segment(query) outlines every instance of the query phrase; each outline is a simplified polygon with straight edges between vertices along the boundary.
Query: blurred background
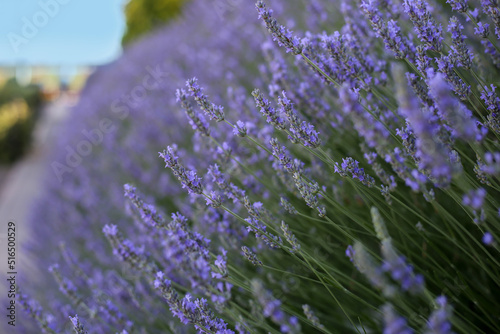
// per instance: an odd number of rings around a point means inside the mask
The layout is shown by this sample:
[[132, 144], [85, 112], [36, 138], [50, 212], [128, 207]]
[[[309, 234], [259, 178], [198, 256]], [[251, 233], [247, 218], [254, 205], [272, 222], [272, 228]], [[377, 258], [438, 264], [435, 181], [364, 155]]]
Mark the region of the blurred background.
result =
[[97, 68], [116, 60], [125, 48], [149, 32], [159, 28], [180, 13], [184, 0], [111, 0], [107, 1], [93, 0], [82, 1], [62, 0], [4, 1], [0, 4], [0, 193], [0, 215], [3, 224], [10, 220], [16, 221], [22, 224], [25, 220], [31, 201], [38, 193], [43, 172], [47, 167], [51, 141], [57, 133], [58, 127], [78, 101], [79, 94], [90, 74]]

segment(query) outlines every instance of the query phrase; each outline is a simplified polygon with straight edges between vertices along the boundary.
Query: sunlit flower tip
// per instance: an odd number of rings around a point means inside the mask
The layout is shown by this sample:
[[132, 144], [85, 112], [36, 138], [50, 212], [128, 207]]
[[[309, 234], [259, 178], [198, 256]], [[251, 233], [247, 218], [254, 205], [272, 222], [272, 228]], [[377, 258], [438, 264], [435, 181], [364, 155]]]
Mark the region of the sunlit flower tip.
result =
[[117, 226], [113, 224], [110, 225], [106, 224], [103, 228], [103, 233], [107, 236], [116, 236], [116, 235], [118, 231]]
[[467, 12], [468, 8], [468, 3], [467, 5], [468, 0], [447, 0], [446, 3], [450, 4], [452, 8], [452, 10], [457, 11], [463, 13]]
[[371, 210], [372, 221], [374, 225], [374, 226], [377, 236], [380, 240], [384, 240], [385, 239], [390, 238], [386, 225], [384, 220], [380, 214], [379, 210], [375, 207], [372, 207]]
[[245, 246], [244, 246], [241, 248], [246, 259], [251, 262], [254, 266], [262, 266], [262, 262], [257, 258], [257, 255], [248, 248]]
[[292, 248], [290, 251], [292, 253], [299, 251], [301, 247], [298, 241], [295, 236], [292, 232], [287, 224], [283, 221], [282, 220], [281, 227], [281, 228], [287, 241], [291, 244]]
[[277, 42], [279, 46], [285, 47], [286, 51], [291, 53], [295, 55], [302, 53], [302, 46], [299, 38], [293, 35], [291, 31], [287, 29], [283, 26], [278, 24], [276, 20], [272, 16], [273, 11], [267, 9], [265, 3], [259, 0], [256, 4], [256, 7], [259, 14], [259, 19], [262, 19], [264, 21], [269, 32], [272, 34], [273, 40]]
[[233, 134], [238, 136], [240, 137], [244, 137], [247, 135], [247, 131], [248, 131], [246, 126], [245, 123], [239, 120], [236, 123], [234, 128], [233, 129]]
[[491, 233], [489, 232], [485, 232], [482, 238], [482, 242], [486, 245], [490, 246], [493, 245], [494, 241], [494, 239]]

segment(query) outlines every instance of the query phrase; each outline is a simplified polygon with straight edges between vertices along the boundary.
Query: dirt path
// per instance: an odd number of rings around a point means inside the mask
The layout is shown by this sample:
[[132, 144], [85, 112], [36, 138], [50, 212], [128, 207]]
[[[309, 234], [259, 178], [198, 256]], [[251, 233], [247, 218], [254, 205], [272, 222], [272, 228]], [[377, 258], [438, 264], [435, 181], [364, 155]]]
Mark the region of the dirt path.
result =
[[[7, 224], [14, 221], [16, 230], [16, 270], [19, 276], [30, 275], [36, 275], [30, 263], [36, 260], [28, 258], [27, 254], [23, 254], [23, 245], [31, 235], [27, 225], [28, 214], [33, 201], [41, 192], [41, 186], [48, 167], [50, 163], [48, 156], [51, 146], [59, 127], [71, 108], [74, 98], [63, 96], [45, 107], [36, 126], [34, 136], [34, 143], [27, 155], [7, 170], [3, 168], [0, 186], [0, 282], [0, 299], [4, 300], [7, 296], [7, 291], [4, 287], [6, 279], [2, 278], [9, 272], [7, 261]], [[21, 316], [21, 310], [18, 310], [19, 316]], [[0, 333], [2, 333], [2, 326], [0, 326]]]

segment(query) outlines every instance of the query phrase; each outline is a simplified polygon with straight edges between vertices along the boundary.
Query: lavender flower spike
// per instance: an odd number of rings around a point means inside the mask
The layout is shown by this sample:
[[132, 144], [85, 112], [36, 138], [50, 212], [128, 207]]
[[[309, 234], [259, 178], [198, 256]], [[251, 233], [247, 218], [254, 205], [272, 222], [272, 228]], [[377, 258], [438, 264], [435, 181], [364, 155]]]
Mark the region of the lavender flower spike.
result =
[[73, 325], [74, 329], [77, 334], [85, 334], [89, 333], [84, 329], [84, 327], [80, 322], [78, 315], [75, 315], [75, 317], [69, 317]]
[[433, 312], [430, 316], [427, 325], [427, 330], [423, 333], [428, 334], [453, 334], [449, 320], [451, 313], [451, 307], [448, 305], [446, 296], [440, 296], [436, 298], [436, 304], [438, 305], [438, 309]]
[[442, 50], [442, 27], [436, 23], [428, 9], [428, 4], [422, 0], [404, 0], [403, 6], [405, 13], [407, 13], [414, 25], [415, 30], [420, 40], [424, 43], [426, 48], [439, 52]]
[[447, 0], [446, 3], [450, 4], [453, 10], [463, 13], [467, 12], [468, 8], [468, 3], [467, 5], [468, 0]]
[[183, 188], [187, 188], [189, 193], [202, 194], [201, 178], [198, 177], [195, 171], [187, 170], [180, 164], [178, 162], [178, 158], [176, 155], [175, 148], [171, 146], [168, 146], [167, 149], [159, 153], [159, 156], [165, 160], [166, 166], [171, 169], [173, 173], [178, 179], [181, 183]]
[[281, 228], [287, 241], [292, 245], [292, 249], [290, 251], [293, 253], [297, 252], [301, 247], [292, 231], [290, 229], [288, 225], [283, 221], [282, 220]]
[[382, 14], [380, 9], [380, 5], [377, 1], [371, 0], [363, 0], [360, 5], [360, 7], [368, 18], [377, 36], [383, 39], [386, 49], [391, 50], [395, 55], [396, 59], [405, 59], [408, 53], [408, 42], [401, 35], [401, 30], [396, 21], [391, 20], [386, 23], [382, 18]]
[[451, 134], [456, 138], [460, 138], [466, 140], [474, 140], [477, 136], [477, 126], [470, 110], [453, 96], [450, 85], [445, 80], [445, 76], [440, 73], [436, 73], [433, 77], [429, 74], [428, 86], [430, 95], [436, 103], [438, 116], [444, 121], [447, 122], [452, 129]]
[[320, 322], [318, 317], [314, 314], [310, 306], [306, 304], [302, 305], [302, 306], [304, 313], [309, 321], [313, 324], [312, 325], [320, 329], [324, 330], [325, 328]]
[[186, 91], [183, 89], [178, 89], [176, 92], [176, 101], [180, 103], [182, 108], [185, 112], [189, 119], [189, 122], [193, 130], [199, 131], [203, 136], [209, 136], [210, 132], [206, 121], [202, 114], [195, 113], [191, 104], [188, 100], [187, 102]]
[[406, 319], [398, 315], [394, 310], [391, 304], [387, 304], [383, 306], [384, 322], [384, 329], [383, 334], [412, 334], [413, 330], [408, 327]]
[[390, 237], [384, 220], [380, 214], [379, 210], [375, 207], [372, 207], [371, 210], [372, 221], [374, 225], [374, 226], [377, 236], [380, 240], [389, 239]]
[[249, 248], [245, 246], [241, 246], [243, 247], [241, 248], [246, 259], [251, 262], [254, 266], [262, 266], [262, 262], [258, 259], [256, 254], [249, 249]]
[[202, 88], [198, 84], [198, 78], [192, 78], [187, 81], [186, 85], [190, 91], [195, 100], [201, 109], [208, 115], [211, 120], [216, 120], [217, 122], [224, 121], [225, 117], [222, 106], [218, 106], [213, 103], [210, 103], [207, 96], [202, 93]]
[[464, 28], [460, 23], [456, 17], [452, 17], [449, 21], [447, 31], [451, 33], [452, 39], [452, 44], [451, 49], [449, 53], [449, 57], [452, 63], [456, 62], [467, 69], [470, 69], [472, 66], [472, 61], [474, 56], [472, 52], [468, 48], [464, 41], [466, 37], [463, 35], [462, 31]]
[[297, 55], [302, 53], [302, 47], [299, 38], [293, 36], [292, 32], [283, 26], [278, 24], [276, 20], [272, 16], [273, 11], [267, 9], [265, 3], [262, 1], [257, 1], [256, 5], [259, 15], [259, 19], [263, 19], [269, 32], [272, 34], [273, 40], [277, 42], [279, 46], [285, 47], [287, 52]]
[[401, 288], [405, 291], [415, 294], [424, 290], [424, 277], [419, 274], [414, 274], [412, 266], [406, 263], [406, 260], [404, 256], [399, 256], [396, 252], [392, 245], [392, 239], [384, 239], [382, 242], [382, 253], [384, 258], [384, 262], [382, 266], [383, 270], [390, 273], [393, 279], [401, 284]]
[[290, 130], [292, 134], [289, 138], [292, 142], [298, 142], [302, 143], [306, 147], [316, 148], [322, 143], [319, 137], [319, 133], [315, 129], [313, 125], [309, 123], [304, 121], [300, 122], [294, 110], [293, 105], [286, 95], [285, 91], [282, 91], [283, 97], [279, 97], [278, 100], [281, 107], [282, 111], [287, 117], [290, 124]]
[[278, 112], [272, 107], [269, 101], [265, 98], [263, 96], [259, 89], [255, 89], [252, 93], [253, 98], [254, 96], [255, 102], [257, 107], [260, 108], [260, 112], [265, 116], [267, 116], [267, 122], [275, 127], [279, 130], [285, 130], [285, 124], [283, 120], [280, 116]]

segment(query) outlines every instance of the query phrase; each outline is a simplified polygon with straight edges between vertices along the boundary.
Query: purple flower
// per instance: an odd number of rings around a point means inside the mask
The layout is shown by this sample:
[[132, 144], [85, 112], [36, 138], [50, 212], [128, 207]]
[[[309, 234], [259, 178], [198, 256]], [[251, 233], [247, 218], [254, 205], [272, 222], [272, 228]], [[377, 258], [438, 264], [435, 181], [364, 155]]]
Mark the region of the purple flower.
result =
[[355, 252], [352, 246], [353, 245], [349, 245], [346, 250], [345, 253], [345, 254], [349, 259], [353, 264], [354, 262], [354, 256]]
[[259, 0], [256, 4], [256, 7], [259, 14], [259, 19], [262, 19], [264, 21], [269, 32], [272, 34], [273, 40], [277, 42], [279, 46], [285, 47], [287, 52], [289, 52], [295, 55], [302, 53], [302, 47], [299, 40], [291, 31], [287, 29], [283, 26], [278, 24], [276, 20], [272, 17], [273, 11], [267, 9], [265, 3]]
[[447, 0], [446, 3], [450, 4], [453, 10], [463, 13], [466, 13], [468, 9], [468, 3], [467, 5], [468, 0]]
[[313, 125], [309, 123], [304, 121], [300, 122], [294, 110], [293, 105], [286, 95], [285, 91], [282, 91], [283, 97], [278, 98], [282, 113], [285, 114], [290, 124], [290, 132], [293, 134], [288, 138], [293, 142], [298, 142], [302, 143], [305, 147], [317, 148], [321, 143], [318, 133]]
[[460, 138], [466, 140], [474, 140], [477, 136], [478, 132], [476, 124], [476, 120], [472, 117], [472, 113], [451, 94], [451, 87], [446, 82], [443, 74], [437, 73], [428, 80], [430, 95], [436, 103], [438, 114], [443, 121], [448, 123], [451, 129], [452, 135], [455, 138]]
[[452, 334], [451, 325], [449, 321], [451, 314], [451, 307], [447, 304], [447, 300], [445, 296], [438, 296], [435, 301], [438, 306], [437, 310], [433, 311], [428, 320], [427, 324], [427, 328], [424, 334]]
[[383, 306], [384, 322], [384, 327], [383, 334], [412, 334], [413, 330], [408, 327], [406, 319], [398, 315], [394, 310], [391, 304], [387, 304]]
[[188, 100], [187, 102], [186, 92], [182, 89], [178, 89], [176, 92], [176, 100], [181, 103], [181, 106], [184, 110], [189, 119], [189, 122], [193, 130], [199, 131], [202, 135], [207, 136], [211, 135], [209, 130], [208, 125], [203, 115], [195, 113], [192, 106]]
[[482, 38], [487, 39], [489, 35], [490, 31], [489, 30], [489, 24], [487, 23], [478, 22], [476, 27], [474, 29], [475, 34], [480, 35]]
[[178, 158], [176, 155], [176, 146], [168, 146], [167, 149], [159, 153], [159, 156], [165, 160], [166, 166], [171, 169], [173, 173], [178, 179], [181, 183], [183, 188], [187, 188], [189, 193], [201, 194], [202, 192], [201, 178], [198, 177], [196, 172], [192, 170], [186, 170], [182, 165], [178, 163]]
[[117, 226], [113, 224], [109, 225], [105, 225], [102, 230], [105, 235], [112, 236], [116, 236], [117, 232]]
[[493, 113], [499, 113], [500, 111], [500, 99], [495, 92], [497, 87], [492, 84], [491, 84], [489, 89], [486, 85], [483, 91], [481, 91], [481, 99], [486, 103], [487, 107], [488, 110]]
[[397, 22], [391, 19], [386, 23], [383, 19], [383, 14], [380, 9], [380, 2], [375, 0], [363, 0], [361, 3], [361, 8], [370, 21], [371, 25], [377, 36], [383, 39], [386, 49], [391, 50], [395, 55], [397, 59], [403, 59], [407, 57], [408, 51], [408, 40], [402, 36], [400, 27], [398, 26]]
[[80, 321], [77, 314], [73, 317], [69, 317], [73, 325], [74, 329], [77, 334], [86, 334], [88, 333], [80, 322]]
[[439, 52], [442, 50], [442, 29], [441, 25], [436, 23], [428, 9], [428, 4], [422, 0], [404, 0], [403, 5], [404, 11], [410, 18], [414, 25], [414, 28], [417, 33], [417, 35], [424, 44], [426, 48]]
[[449, 22], [447, 31], [452, 33], [452, 45], [449, 54], [452, 63], [456, 62], [461, 66], [467, 69], [470, 69], [472, 65], [472, 61], [474, 57], [472, 51], [469, 49], [464, 41], [466, 37], [462, 34], [463, 26], [461, 25], [456, 17], [452, 17]]
[[269, 318], [276, 324], [280, 326], [282, 333], [288, 333], [293, 334], [300, 333], [301, 331], [300, 325], [295, 317], [287, 318], [286, 314], [282, 311], [281, 306], [281, 301], [273, 297], [271, 293], [265, 289], [263, 283], [259, 280], [255, 279], [251, 281], [251, 286], [253, 294], [254, 294], [263, 310], [264, 317]]
[[256, 254], [249, 249], [248, 247], [244, 246], [242, 246], [243, 255], [244, 255], [247, 260], [251, 262], [254, 266], [262, 266], [262, 262], [258, 259]]
[[483, 188], [477, 188], [479, 189], [469, 191], [463, 198], [463, 204], [469, 206], [475, 210], [480, 210], [483, 206], [484, 199], [486, 196], [486, 190]]
[[275, 127], [279, 130], [285, 130], [285, 124], [279, 113], [273, 108], [268, 100], [264, 98], [260, 90], [256, 89], [252, 93], [256, 104], [262, 114], [267, 117], [267, 122]]
[[202, 88], [198, 84], [198, 78], [192, 78], [187, 81], [186, 85], [191, 93], [191, 95], [195, 100], [201, 109], [208, 115], [211, 120], [215, 120], [219, 122], [223, 121], [225, 116], [224, 117], [223, 106], [218, 106], [210, 102], [209, 101], [207, 96], [202, 93]]
[[339, 167], [338, 163], [335, 163], [334, 168], [335, 172], [340, 174], [340, 175], [345, 177], [350, 173], [353, 179], [357, 179], [363, 184], [369, 187], [373, 187], [375, 184], [375, 180], [370, 175], [366, 174], [363, 168], [359, 167], [359, 162], [350, 157], [342, 159], [342, 163]]
[[494, 243], [494, 239], [491, 233], [489, 232], [485, 232], [482, 238], [482, 242], [486, 245], [492, 245]]
[[291, 253], [294, 253], [300, 250], [301, 246], [293, 233], [290, 229], [288, 225], [283, 221], [282, 220], [281, 228], [287, 241], [289, 242], [292, 247], [290, 250]]
[[235, 127], [233, 130], [234, 135], [236, 135], [240, 137], [244, 137], [246, 136], [248, 131], [246, 126], [245, 123], [239, 120], [236, 123]]
[[422, 292], [424, 289], [424, 277], [419, 274], [415, 274], [411, 265], [407, 264], [405, 257], [398, 255], [392, 245], [391, 239], [384, 239], [382, 242], [382, 252], [384, 259], [382, 266], [382, 270], [389, 273], [393, 279], [399, 283], [404, 291], [408, 291], [414, 294]]

